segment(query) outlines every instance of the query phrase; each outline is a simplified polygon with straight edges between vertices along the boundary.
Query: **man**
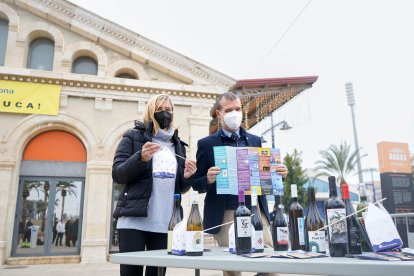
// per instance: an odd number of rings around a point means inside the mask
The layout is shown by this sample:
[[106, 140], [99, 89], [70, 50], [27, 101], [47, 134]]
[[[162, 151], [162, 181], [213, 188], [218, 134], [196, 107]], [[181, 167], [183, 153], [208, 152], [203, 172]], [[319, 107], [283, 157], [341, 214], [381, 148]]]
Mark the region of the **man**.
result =
[[[236, 195], [224, 195], [216, 193], [216, 176], [220, 173], [220, 169], [215, 166], [213, 151], [213, 146], [224, 146], [243, 147], [247, 146], [256, 147], [261, 147], [261, 141], [260, 137], [248, 133], [241, 127], [242, 115], [242, 111], [241, 102], [237, 95], [227, 92], [218, 96], [216, 102], [216, 114], [219, 120], [221, 128], [215, 133], [198, 141], [197, 158], [197, 171], [194, 176], [193, 189], [201, 193], [206, 193], [204, 209], [204, 230], [234, 220], [234, 211], [238, 206], [238, 199]], [[264, 233], [265, 247], [273, 247], [269, 224], [269, 213], [265, 196], [258, 196], [258, 202], [261, 210]], [[213, 234], [220, 247], [228, 247], [228, 232], [230, 225], [228, 224], [223, 226], [212, 229], [206, 232]], [[287, 174], [287, 169], [285, 165], [279, 165], [276, 170], [284, 178]], [[224, 276], [242, 275], [240, 272], [223, 271]], [[251, 201], [250, 196], [246, 196], [246, 205], [251, 209]]]
[[64, 223], [62, 218], [56, 226], [57, 234], [57, 236], [55, 246], [59, 246], [58, 245], [62, 246], [62, 242], [63, 236], [65, 232], [65, 223]]

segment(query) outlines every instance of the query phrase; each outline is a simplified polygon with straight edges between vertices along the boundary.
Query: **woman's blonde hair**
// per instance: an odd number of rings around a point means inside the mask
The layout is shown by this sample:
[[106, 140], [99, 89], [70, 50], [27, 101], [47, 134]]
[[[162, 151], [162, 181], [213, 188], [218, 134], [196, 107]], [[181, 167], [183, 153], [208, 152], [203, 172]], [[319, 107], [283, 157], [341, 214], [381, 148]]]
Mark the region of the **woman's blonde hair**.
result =
[[151, 120], [153, 123], [153, 134], [155, 134], [159, 131], [160, 127], [154, 117], [154, 114], [160, 105], [162, 105], [165, 101], [169, 101], [171, 105], [172, 109], [172, 112], [174, 110], [174, 106], [170, 98], [167, 94], [158, 94], [160, 95], [156, 95], [149, 100], [146, 106], [145, 110], [143, 114], [143, 120], [146, 126]]

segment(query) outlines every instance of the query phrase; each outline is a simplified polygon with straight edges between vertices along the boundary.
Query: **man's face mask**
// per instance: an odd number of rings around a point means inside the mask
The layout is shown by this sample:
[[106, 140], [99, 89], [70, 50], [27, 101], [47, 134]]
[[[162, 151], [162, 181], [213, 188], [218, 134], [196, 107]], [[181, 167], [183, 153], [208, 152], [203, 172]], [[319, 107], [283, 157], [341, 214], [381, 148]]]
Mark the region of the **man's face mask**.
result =
[[237, 131], [241, 125], [242, 119], [242, 112], [234, 110], [228, 113], [227, 113], [223, 116], [223, 120], [226, 125], [232, 130]]
[[165, 129], [169, 127], [172, 122], [173, 116], [173, 114], [167, 111], [159, 111], [154, 114], [154, 117], [161, 129]]

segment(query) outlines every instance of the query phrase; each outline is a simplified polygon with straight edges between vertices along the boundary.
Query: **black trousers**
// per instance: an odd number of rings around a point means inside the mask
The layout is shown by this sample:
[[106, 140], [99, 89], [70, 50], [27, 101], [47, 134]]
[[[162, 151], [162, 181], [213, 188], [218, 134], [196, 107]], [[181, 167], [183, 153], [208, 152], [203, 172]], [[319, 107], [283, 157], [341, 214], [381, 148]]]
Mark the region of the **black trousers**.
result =
[[57, 236], [55, 245], [58, 246], [58, 243], [61, 247], [62, 245], [62, 241], [64, 233], [57, 233]]
[[[131, 229], [118, 229], [119, 237], [119, 249], [120, 253], [128, 252], [149, 250], [166, 249], [167, 247], [167, 233], [159, 233], [143, 231]], [[143, 266], [125, 265], [120, 265], [120, 276], [143, 276]], [[158, 267], [147, 266], [145, 272], [145, 276], [157, 276]], [[163, 268], [163, 274], [164, 276], [167, 268]]]

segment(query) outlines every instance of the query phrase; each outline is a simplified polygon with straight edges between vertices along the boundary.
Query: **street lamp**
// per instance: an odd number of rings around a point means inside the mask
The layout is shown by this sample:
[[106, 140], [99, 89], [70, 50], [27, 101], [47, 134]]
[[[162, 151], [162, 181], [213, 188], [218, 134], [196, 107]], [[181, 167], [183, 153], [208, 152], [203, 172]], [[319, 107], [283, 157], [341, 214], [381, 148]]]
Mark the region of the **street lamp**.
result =
[[273, 123], [273, 114], [271, 114], [271, 127], [263, 132], [262, 135], [262, 141], [265, 141], [263, 137], [267, 132], [271, 131], [272, 144], [272, 148], [275, 148], [275, 142], [274, 129], [279, 126], [281, 125], [280, 130], [288, 130], [292, 128], [286, 121], [286, 120], [281, 121], [276, 124]]
[[346, 83], [345, 85], [347, 97], [348, 105], [349, 105], [351, 109], [353, 128], [354, 140], [356, 149], [357, 151], [357, 157], [358, 161], [357, 163], [358, 171], [359, 183], [364, 183], [363, 180], [362, 170], [360, 158], [359, 147], [357, 133], [355, 119], [354, 109], [355, 101], [353, 89], [353, 84], [351, 83]]

